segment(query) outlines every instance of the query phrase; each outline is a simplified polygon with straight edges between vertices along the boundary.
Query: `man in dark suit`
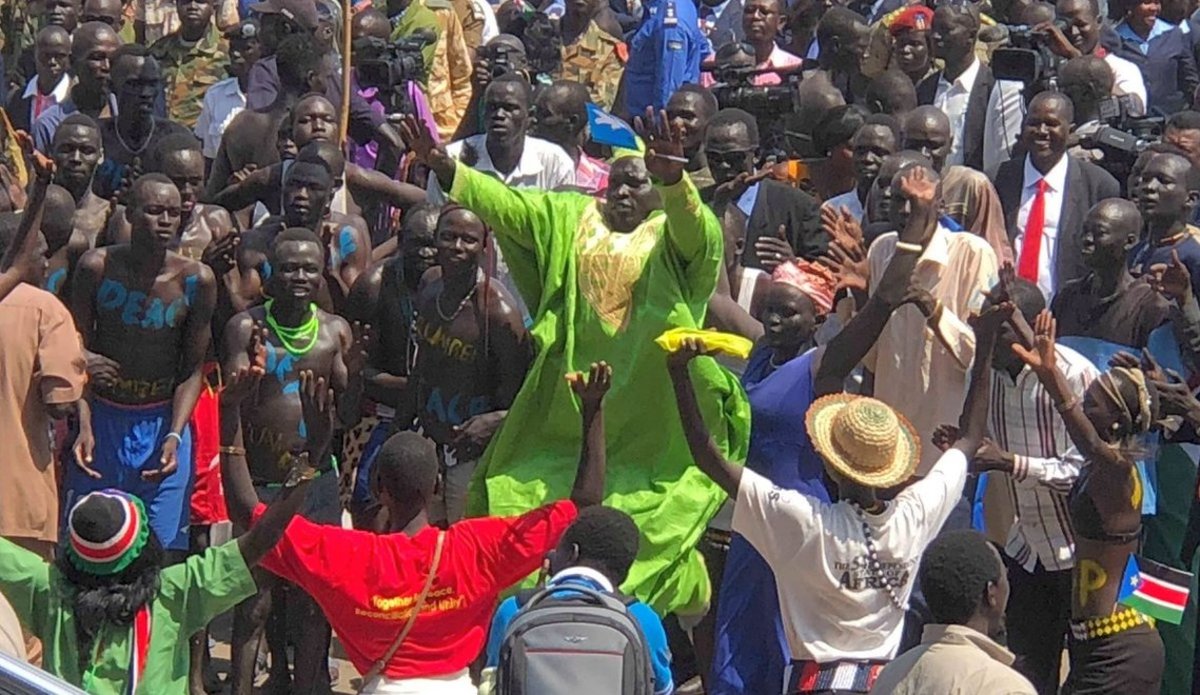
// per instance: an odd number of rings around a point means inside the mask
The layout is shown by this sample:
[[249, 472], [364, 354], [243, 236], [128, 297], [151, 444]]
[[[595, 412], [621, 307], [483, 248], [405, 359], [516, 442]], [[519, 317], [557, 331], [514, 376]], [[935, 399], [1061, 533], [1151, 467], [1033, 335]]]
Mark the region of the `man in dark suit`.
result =
[[796, 257], [815, 260], [826, 251], [827, 240], [821, 228], [817, 200], [802, 191], [755, 174], [759, 134], [756, 119], [745, 111], [733, 108], [720, 110], [709, 123], [704, 148], [715, 185], [702, 191], [702, 198], [710, 204], [741, 257], [741, 266], [771, 271], [779, 264]]
[[1093, 164], [1070, 157], [1066, 153], [1073, 117], [1073, 105], [1069, 98], [1058, 92], [1043, 92], [1032, 99], [1022, 125], [1021, 142], [1027, 155], [1002, 163], [994, 180], [1016, 255], [1018, 275], [1036, 283], [1049, 300], [1063, 284], [1089, 272], [1079, 249], [1083, 223], [1089, 209], [1101, 200], [1119, 196], [1119, 185], [1112, 175]]
[[[946, 162], [951, 165], [963, 165], [980, 170], [987, 170], [1006, 157], [985, 149], [985, 140], [994, 141], [993, 148], [1003, 148], [1012, 138], [1005, 138], [1003, 115], [1012, 109], [989, 108], [997, 83], [990, 68], [976, 57], [974, 49], [979, 28], [979, 18], [976, 10], [968, 6], [945, 4], [935, 10], [932, 23], [933, 50], [936, 57], [943, 60], [946, 67], [929, 75], [918, 83], [916, 90], [918, 104], [936, 106], [946, 114], [951, 124], [952, 146]], [[1018, 83], [1002, 83], [1009, 92], [1019, 89]], [[1017, 132], [1017, 122], [1010, 113], [1012, 137]], [[1005, 100], [1020, 102], [1016, 95], [1004, 93]], [[991, 130], [992, 136], [985, 136]]]
[[36, 37], [35, 50], [36, 73], [28, 82], [24, 89], [10, 94], [6, 109], [10, 122], [15, 129], [30, 132], [33, 121], [45, 110], [51, 106], [66, 100], [70, 89], [70, 77], [68, 73], [71, 51], [71, 37], [62, 26], [51, 25], [42, 29]]

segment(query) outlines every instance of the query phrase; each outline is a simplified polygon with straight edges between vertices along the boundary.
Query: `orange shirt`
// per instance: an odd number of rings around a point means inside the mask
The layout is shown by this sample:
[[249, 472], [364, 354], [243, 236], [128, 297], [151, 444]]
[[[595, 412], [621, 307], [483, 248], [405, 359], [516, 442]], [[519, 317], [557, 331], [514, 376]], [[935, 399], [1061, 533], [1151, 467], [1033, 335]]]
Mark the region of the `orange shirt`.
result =
[[54, 295], [23, 283], [0, 302], [0, 441], [5, 442], [5, 484], [0, 486], [0, 536], [35, 539], [55, 543], [58, 538], [58, 503], [49, 426], [45, 405], [71, 403], [81, 398], [85, 381], [86, 364], [76, 328], [68, 310]]

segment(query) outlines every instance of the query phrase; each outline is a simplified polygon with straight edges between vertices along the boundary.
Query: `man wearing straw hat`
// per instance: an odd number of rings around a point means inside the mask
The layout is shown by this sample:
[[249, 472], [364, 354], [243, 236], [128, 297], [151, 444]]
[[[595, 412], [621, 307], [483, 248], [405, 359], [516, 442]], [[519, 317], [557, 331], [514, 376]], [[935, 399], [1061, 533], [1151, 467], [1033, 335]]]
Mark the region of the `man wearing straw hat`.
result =
[[[947, 519], [965, 484], [968, 456], [974, 455], [985, 433], [991, 375], [987, 373], [998, 327], [1012, 311], [1007, 302], [974, 319], [979, 350], [959, 427], [962, 436], [940, 457], [927, 476], [888, 501], [880, 500], [877, 492], [902, 485], [913, 476], [922, 446], [912, 425], [888, 405], [873, 398], [837, 393], [817, 399], [805, 418], [811, 440], [838, 492], [838, 501], [829, 504], [797, 491], [780, 489], [758, 473], [737, 467], [722, 456], [705, 429], [688, 370], [689, 361], [707, 351], [702, 342], [693, 339], [669, 357], [668, 364], [688, 443], [699, 468], [736, 500], [732, 529], [745, 536], [773, 569], [791, 658], [778, 692], [788, 693], [867, 692], [884, 664], [895, 656], [900, 643], [904, 616], [920, 554]], [[936, 229], [936, 173], [916, 165], [900, 173], [898, 187], [913, 210], [880, 286], [859, 314], [828, 345], [813, 388], [816, 394], [832, 394], [874, 343], [894, 310], [915, 299], [908, 285], [918, 258]]]

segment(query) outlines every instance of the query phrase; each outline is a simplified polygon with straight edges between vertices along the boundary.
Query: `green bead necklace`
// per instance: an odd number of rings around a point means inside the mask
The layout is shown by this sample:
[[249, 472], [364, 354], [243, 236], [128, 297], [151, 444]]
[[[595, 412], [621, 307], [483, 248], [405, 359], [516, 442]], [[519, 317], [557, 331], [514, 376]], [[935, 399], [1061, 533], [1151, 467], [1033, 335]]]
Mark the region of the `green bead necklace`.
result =
[[274, 331], [285, 350], [294, 356], [300, 357], [310, 352], [317, 342], [319, 331], [319, 323], [316, 303], [310, 303], [310, 316], [308, 320], [296, 327], [289, 327], [281, 326], [275, 319], [272, 312], [274, 300], [267, 300], [266, 305], [266, 321], [269, 327]]

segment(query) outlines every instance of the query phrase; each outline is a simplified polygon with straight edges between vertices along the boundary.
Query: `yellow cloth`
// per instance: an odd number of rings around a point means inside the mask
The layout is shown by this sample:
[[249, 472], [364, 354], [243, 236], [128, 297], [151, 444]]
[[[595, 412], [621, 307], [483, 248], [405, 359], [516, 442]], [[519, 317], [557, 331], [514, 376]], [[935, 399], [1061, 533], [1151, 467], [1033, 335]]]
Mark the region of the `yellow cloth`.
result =
[[665, 332], [655, 339], [656, 343], [666, 351], [670, 353], [677, 352], [681, 348], [683, 340], [687, 338], [697, 338], [701, 340], [706, 348], [740, 359], [748, 359], [754, 343], [743, 336], [710, 330], [689, 328], [674, 328]]

